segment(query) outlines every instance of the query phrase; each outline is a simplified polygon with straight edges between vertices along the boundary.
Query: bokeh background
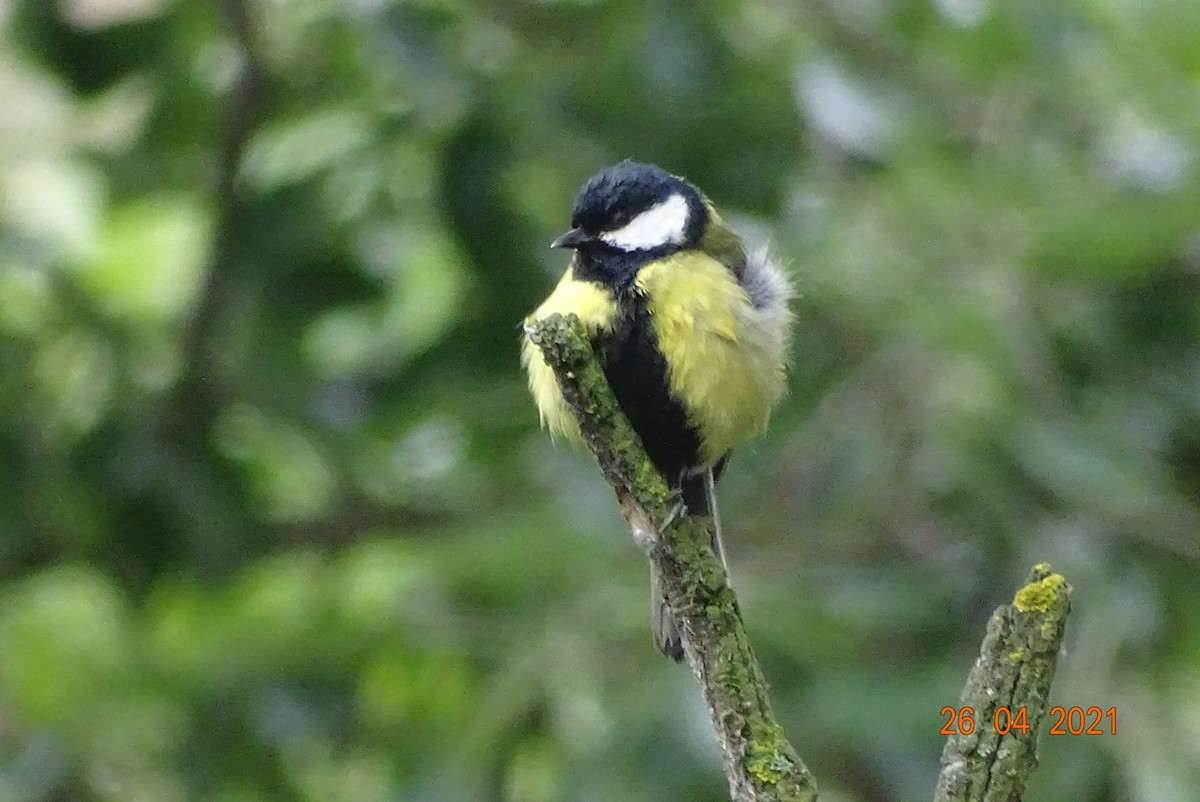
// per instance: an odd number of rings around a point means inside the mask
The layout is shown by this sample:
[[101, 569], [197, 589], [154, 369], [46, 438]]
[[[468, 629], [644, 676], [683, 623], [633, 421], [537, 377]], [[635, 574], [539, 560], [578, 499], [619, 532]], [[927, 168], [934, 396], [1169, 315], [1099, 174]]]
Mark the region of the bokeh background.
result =
[[713, 739], [691, 676], [650, 647], [645, 566], [591, 460], [540, 433], [515, 357], [519, 320], [551, 289], [566, 257], [545, 247], [566, 225], [576, 187], [596, 169], [626, 156], [659, 163], [698, 182], [752, 240], [772, 240], [800, 286], [791, 392], [768, 437], [736, 455], [721, 490], [734, 575], [779, 716], [831, 802], [931, 799], [947, 706], [955, 703], [992, 607], [1009, 599], [1033, 562], [1048, 560], [1075, 585], [1075, 604], [1053, 702], [1118, 709], [1116, 735], [1047, 736], [1030, 800], [1200, 800], [1200, 9], [1193, 0], [836, 0], [687, 3], [312, 0], [0, 0], [0, 800], [7, 802], [725, 800]]

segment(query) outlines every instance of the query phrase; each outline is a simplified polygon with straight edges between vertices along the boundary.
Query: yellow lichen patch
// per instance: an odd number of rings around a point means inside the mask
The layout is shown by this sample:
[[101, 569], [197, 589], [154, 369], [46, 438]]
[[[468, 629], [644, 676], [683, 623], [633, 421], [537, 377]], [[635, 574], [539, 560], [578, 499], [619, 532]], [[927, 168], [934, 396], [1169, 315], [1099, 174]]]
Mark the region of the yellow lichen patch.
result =
[[751, 739], [745, 764], [747, 773], [762, 783], [772, 785], [779, 782], [792, 768], [792, 764], [785, 755], [785, 751], [788, 747], [781, 728], [777, 725], [770, 725]]
[[747, 772], [756, 779], [765, 784], [773, 784], [778, 782], [782, 778], [783, 773], [780, 769], [776, 768], [772, 761], [766, 757], [759, 756], [751, 759], [747, 761]]
[[1062, 575], [1054, 573], [1038, 581], [1028, 584], [1019, 590], [1014, 597], [1013, 605], [1022, 612], [1045, 612], [1050, 608], [1057, 596], [1060, 587], [1064, 584], [1065, 580]]

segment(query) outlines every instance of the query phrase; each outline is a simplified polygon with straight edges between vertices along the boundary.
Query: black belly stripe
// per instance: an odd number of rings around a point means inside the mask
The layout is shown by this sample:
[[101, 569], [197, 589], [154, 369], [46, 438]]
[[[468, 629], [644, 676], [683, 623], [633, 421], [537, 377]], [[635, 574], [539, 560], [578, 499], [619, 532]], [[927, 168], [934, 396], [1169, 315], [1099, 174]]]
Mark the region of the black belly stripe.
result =
[[593, 343], [613, 392], [632, 426], [641, 438], [652, 463], [672, 488], [678, 488], [684, 469], [698, 466], [700, 442], [699, 434], [689, 423], [683, 407], [669, 392], [665, 358], [660, 351], [644, 298], [631, 292], [621, 304], [624, 314], [611, 331], [599, 334]]

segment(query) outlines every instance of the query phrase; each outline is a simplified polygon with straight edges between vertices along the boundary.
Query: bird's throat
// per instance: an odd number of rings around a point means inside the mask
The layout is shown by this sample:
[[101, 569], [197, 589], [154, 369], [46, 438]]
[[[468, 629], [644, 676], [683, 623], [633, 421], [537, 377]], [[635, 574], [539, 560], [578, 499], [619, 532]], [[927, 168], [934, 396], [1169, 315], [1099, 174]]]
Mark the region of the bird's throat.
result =
[[666, 255], [667, 250], [625, 252], [610, 248], [590, 248], [577, 251], [574, 260], [574, 275], [577, 280], [596, 282], [612, 290], [616, 295], [621, 296], [631, 291], [639, 271], [648, 264]]

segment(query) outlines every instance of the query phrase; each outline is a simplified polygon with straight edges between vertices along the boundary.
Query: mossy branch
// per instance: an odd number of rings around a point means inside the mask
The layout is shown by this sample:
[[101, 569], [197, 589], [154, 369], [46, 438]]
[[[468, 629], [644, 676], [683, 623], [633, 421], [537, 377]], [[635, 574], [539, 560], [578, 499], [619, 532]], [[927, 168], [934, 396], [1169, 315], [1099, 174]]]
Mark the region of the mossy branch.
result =
[[[1026, 784], [1037, 766], [1037, 740], [1042, 724], [1070, 606], [1070, 586], [1045, 563], [1033, 567], [1027, 584], [1017, 592], [1012, 603], [998, 607], [990, 619], [980, 653], [960, 697], [959, 711], [972, 708], [972, 731], [964, 734], [965, 727], [958, 726], [959, 733], [950, 736], [943, 752], [934, 802], [1016, 802], [1023, 797]], [[1001, 736], [996, 724], [1009, 731]]]
[[576, 318], [552, 315], [540, 320], [527, 320], [525, 330], [556, 374], [563, 394], [578, 419], [580, 431], [613, 489], [637, 543], [646, 551], [682, 636], [687, 660], [700, 685], [722, 753], [724, 768], [733, 802], [809, 802], [816, 799], [815, 782], [771, 713], [766, 685], [746, 635], [736, 598], [712, 549], [712, 519], [685, 515], [660, 533], [654, 523], [665, 520], [671, 502], [666, 484], [651, 464], [639, 439], [623, 414]]

